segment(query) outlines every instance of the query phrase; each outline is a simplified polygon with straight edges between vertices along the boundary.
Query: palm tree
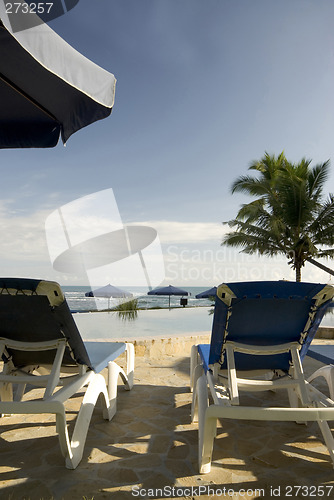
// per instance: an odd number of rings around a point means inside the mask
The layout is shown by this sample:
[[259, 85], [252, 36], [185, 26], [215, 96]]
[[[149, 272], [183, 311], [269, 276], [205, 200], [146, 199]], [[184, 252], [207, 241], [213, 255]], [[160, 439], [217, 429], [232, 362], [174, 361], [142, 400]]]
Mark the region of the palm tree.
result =
[[331, 270], [315, 261], [314, 258], [334, 257], [334, 249], [321, 247], [334, 247], [334, 197], [331, 193], [325, 201], [323, 193], [323, 187], [329, 175], [329, 161], [310, 167], [311, 160], [302, 159], [298, 164], [289, 163], [283, 151], [278, 157], [265, 153], [264, 157], [250, 165], [249, 169], [259, 171], [259, 176], [244, 175], [235, 180], [232, 186], [232, 192], [243, 192], [257, 198], [247, 204], [242, 205], [235, 219], [224, 223], [235, 229], [224, 237], [222, 244], [237, 247], [242, 247], [242, 251], [251, 254], [256, 252], [262, 255], [274, 256], [280, 254], [285, 254], [296, 273], [296, 281], [301, 281], [301, 270], [306, 260], [333, 274]]

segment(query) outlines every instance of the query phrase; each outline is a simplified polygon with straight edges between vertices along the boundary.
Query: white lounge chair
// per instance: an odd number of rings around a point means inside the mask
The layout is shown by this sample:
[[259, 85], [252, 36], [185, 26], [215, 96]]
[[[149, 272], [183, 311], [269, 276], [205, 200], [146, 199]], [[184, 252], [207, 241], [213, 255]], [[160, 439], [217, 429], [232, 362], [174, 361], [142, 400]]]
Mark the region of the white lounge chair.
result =
[[[334, 420], [334, 402], [318, 391], [305, 381], [301, 361], [305, 356], [324, 313], [334, 294], [334, 287], [308, 283], [280, 282], [250, 282], [223, 284], [218, 287], [217, 291], [211, 341], [209, 345], [192, 346], [190, 384], [193, 391], [192, 420], [198, 420], [199, 432], [199, 473], [210, 473], [213, 443], [216, 432], [217, 419], [271, 420], [304, 422], [317, 420], [334, 465], [334, 440], [327, 421]], [[240, 391], [262, 391], [287, 389], [289, 398], [290, 407], [260, 407], [241, 406], [239, 396]], [[212, 403], [208, 404], [211, 396]]]
[[[61, 451], [66, 460], [66, 468], [75, 469], [81, 460], [92, 413], [98, 399], [102, 401], [103, 417], [110, 421], [116, 410], [117, 384], [119, 374], [128, 391], [133, 387], [134, 347], [132, 343], [100, 342], [83, 342], [59, 285], [54, 282], [30, 279], [0, 278], [0, 347], [3, 364], [3, 369], [0, 375], [0, 411], [1, 415], [20, 414], [54, 414], [56, 418], [56, 427], [59, 437]], [[67, 429], [65, 404], [68, 399], [81, 390], [87, 386], [77, 417], [71, 441]], [[29, 386], [44, 387], [43, 395], [33, 400], [26, 398]], [[115, 363], [115, 359], [126, 351], [126, 372]], [[107, 385], [101, 371], [108, 367]]]
[[318, 377], [323, 377], [326, 381], [328, 386], [330, 397], [333, 401], [334, 399], [334, 345], [315, 345], [311, 346], [307, 353], [311, 357], [325, 364], [317, 370], [308, 378], [308, 382], [312, 382], [314, 380]]

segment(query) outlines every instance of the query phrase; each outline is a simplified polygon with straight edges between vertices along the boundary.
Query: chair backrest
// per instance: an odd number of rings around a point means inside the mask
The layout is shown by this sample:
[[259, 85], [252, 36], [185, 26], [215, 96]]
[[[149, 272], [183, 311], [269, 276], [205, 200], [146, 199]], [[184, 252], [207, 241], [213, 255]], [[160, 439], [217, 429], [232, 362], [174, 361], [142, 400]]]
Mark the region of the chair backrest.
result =
[[[65, 351], [63, 365], [85, 364], [91, 368], [91, 364], [88, 355], [61, 288], [56, 282], [21, 278], [0, 278], [0, 337], [23, 342], [41, 342], [58, 339], [67, 339], [68, 346]], [[15, 366], [20, 367], [36, 364], [41, 365], [49, 365], [53, 363], [55, 351], [17, 351], [11, 350], [10, 355]]]
[[[280, 281], [259, 281], [222, 284], [217, 290], [210, 348], [209, 364], [220, 362], [223, 368], [227, 367], [224, 349], [224, 345], [227, 340], [252, 345], [274, 345], [295, 342], [302, 344], [300, 354], [303, 359], [327, 308], [330, 304], [334, 294], [334, 288], [329, 285]], [[240, 370], [267, 369], [274, 369], [289, 370], [290, 358], [290, 353], [264, 356], [236, 353], [235, 358], [236, 368]]]

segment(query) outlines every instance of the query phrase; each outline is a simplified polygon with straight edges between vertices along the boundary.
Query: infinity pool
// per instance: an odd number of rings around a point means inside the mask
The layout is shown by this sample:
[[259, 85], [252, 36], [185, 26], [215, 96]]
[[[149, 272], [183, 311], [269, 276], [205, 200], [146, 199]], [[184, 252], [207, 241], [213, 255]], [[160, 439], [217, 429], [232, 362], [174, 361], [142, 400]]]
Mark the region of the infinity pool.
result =
[[78, 313], [72, 314], [82, 336], [85, 340], [100, 339], [118, 339], [154, 337], [178, 336], [182, 335], [203, 334], [211, 332], [211, 329], [213, 316], [209, 314], [211, 308], [203, 307], [198, 307], [194, 308], [183, 308], [148, 310], [139, 310], [135, 319], [122, 319], [117, 312], [106, 312]]
[[[98, 339], [115, 339], [156, 338], [186, 335], [200, 335], [211, 332], [213, 315], [209, 314], [212, 308], [202, 307], [196, 307], [194, 308], [180, 308], [149, 310], [139, 310], [135, 319], [122, 319], [117, 312], [104, 312], [78, 313], [72, 314], [75, 320], [83, 338], [87, 340]], [[334, 327], [334, 313], [325, 315], [323, 320], [321, 326], [330, 326]]]

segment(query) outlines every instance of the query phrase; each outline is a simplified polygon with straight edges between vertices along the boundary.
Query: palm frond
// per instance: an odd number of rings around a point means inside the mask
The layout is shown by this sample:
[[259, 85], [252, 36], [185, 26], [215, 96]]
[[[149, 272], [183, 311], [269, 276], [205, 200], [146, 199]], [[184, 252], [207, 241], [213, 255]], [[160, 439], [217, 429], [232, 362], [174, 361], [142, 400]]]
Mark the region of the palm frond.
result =
[[311, 169], [308, 176], [309, 192], [310, 196], [315, 196], [318, 198], [322, 196], [323, 187], [326, 181], [328, 180], [330, 172], [330, 161], [328, 160], [322, 164], [318, 164]]
[[[311, 160], [304, 158], [299, 162], [295, 164], [288, 161], [282, 151], [279, 156], [271, 155], [266, 152], [260, 160], [251, 162], [249, 169], [255, 171], [258, 176], [246, 175], [240, 176], [231, 186], [232, 193], [242, 192], [256, 198], [239, 208], [236, 218], [226, 222], [233, 231], [225, 235], [222, 244], [241, 247], [243, 252], [250, 253], [257, 252], [262, 255], [275, 255], [279, 253], [290, 255], [290, 263], [296, 271], [296, 278], [300, 280], [300, 270], [308, 258], [323, 256], [330, 258], [334, 257], [334, 198], [332, 194], [324, 201], [323, 188], [329, 174], [329, 161], [310, 167]], [[323, 245], [330, 248], [320, 250]]]

